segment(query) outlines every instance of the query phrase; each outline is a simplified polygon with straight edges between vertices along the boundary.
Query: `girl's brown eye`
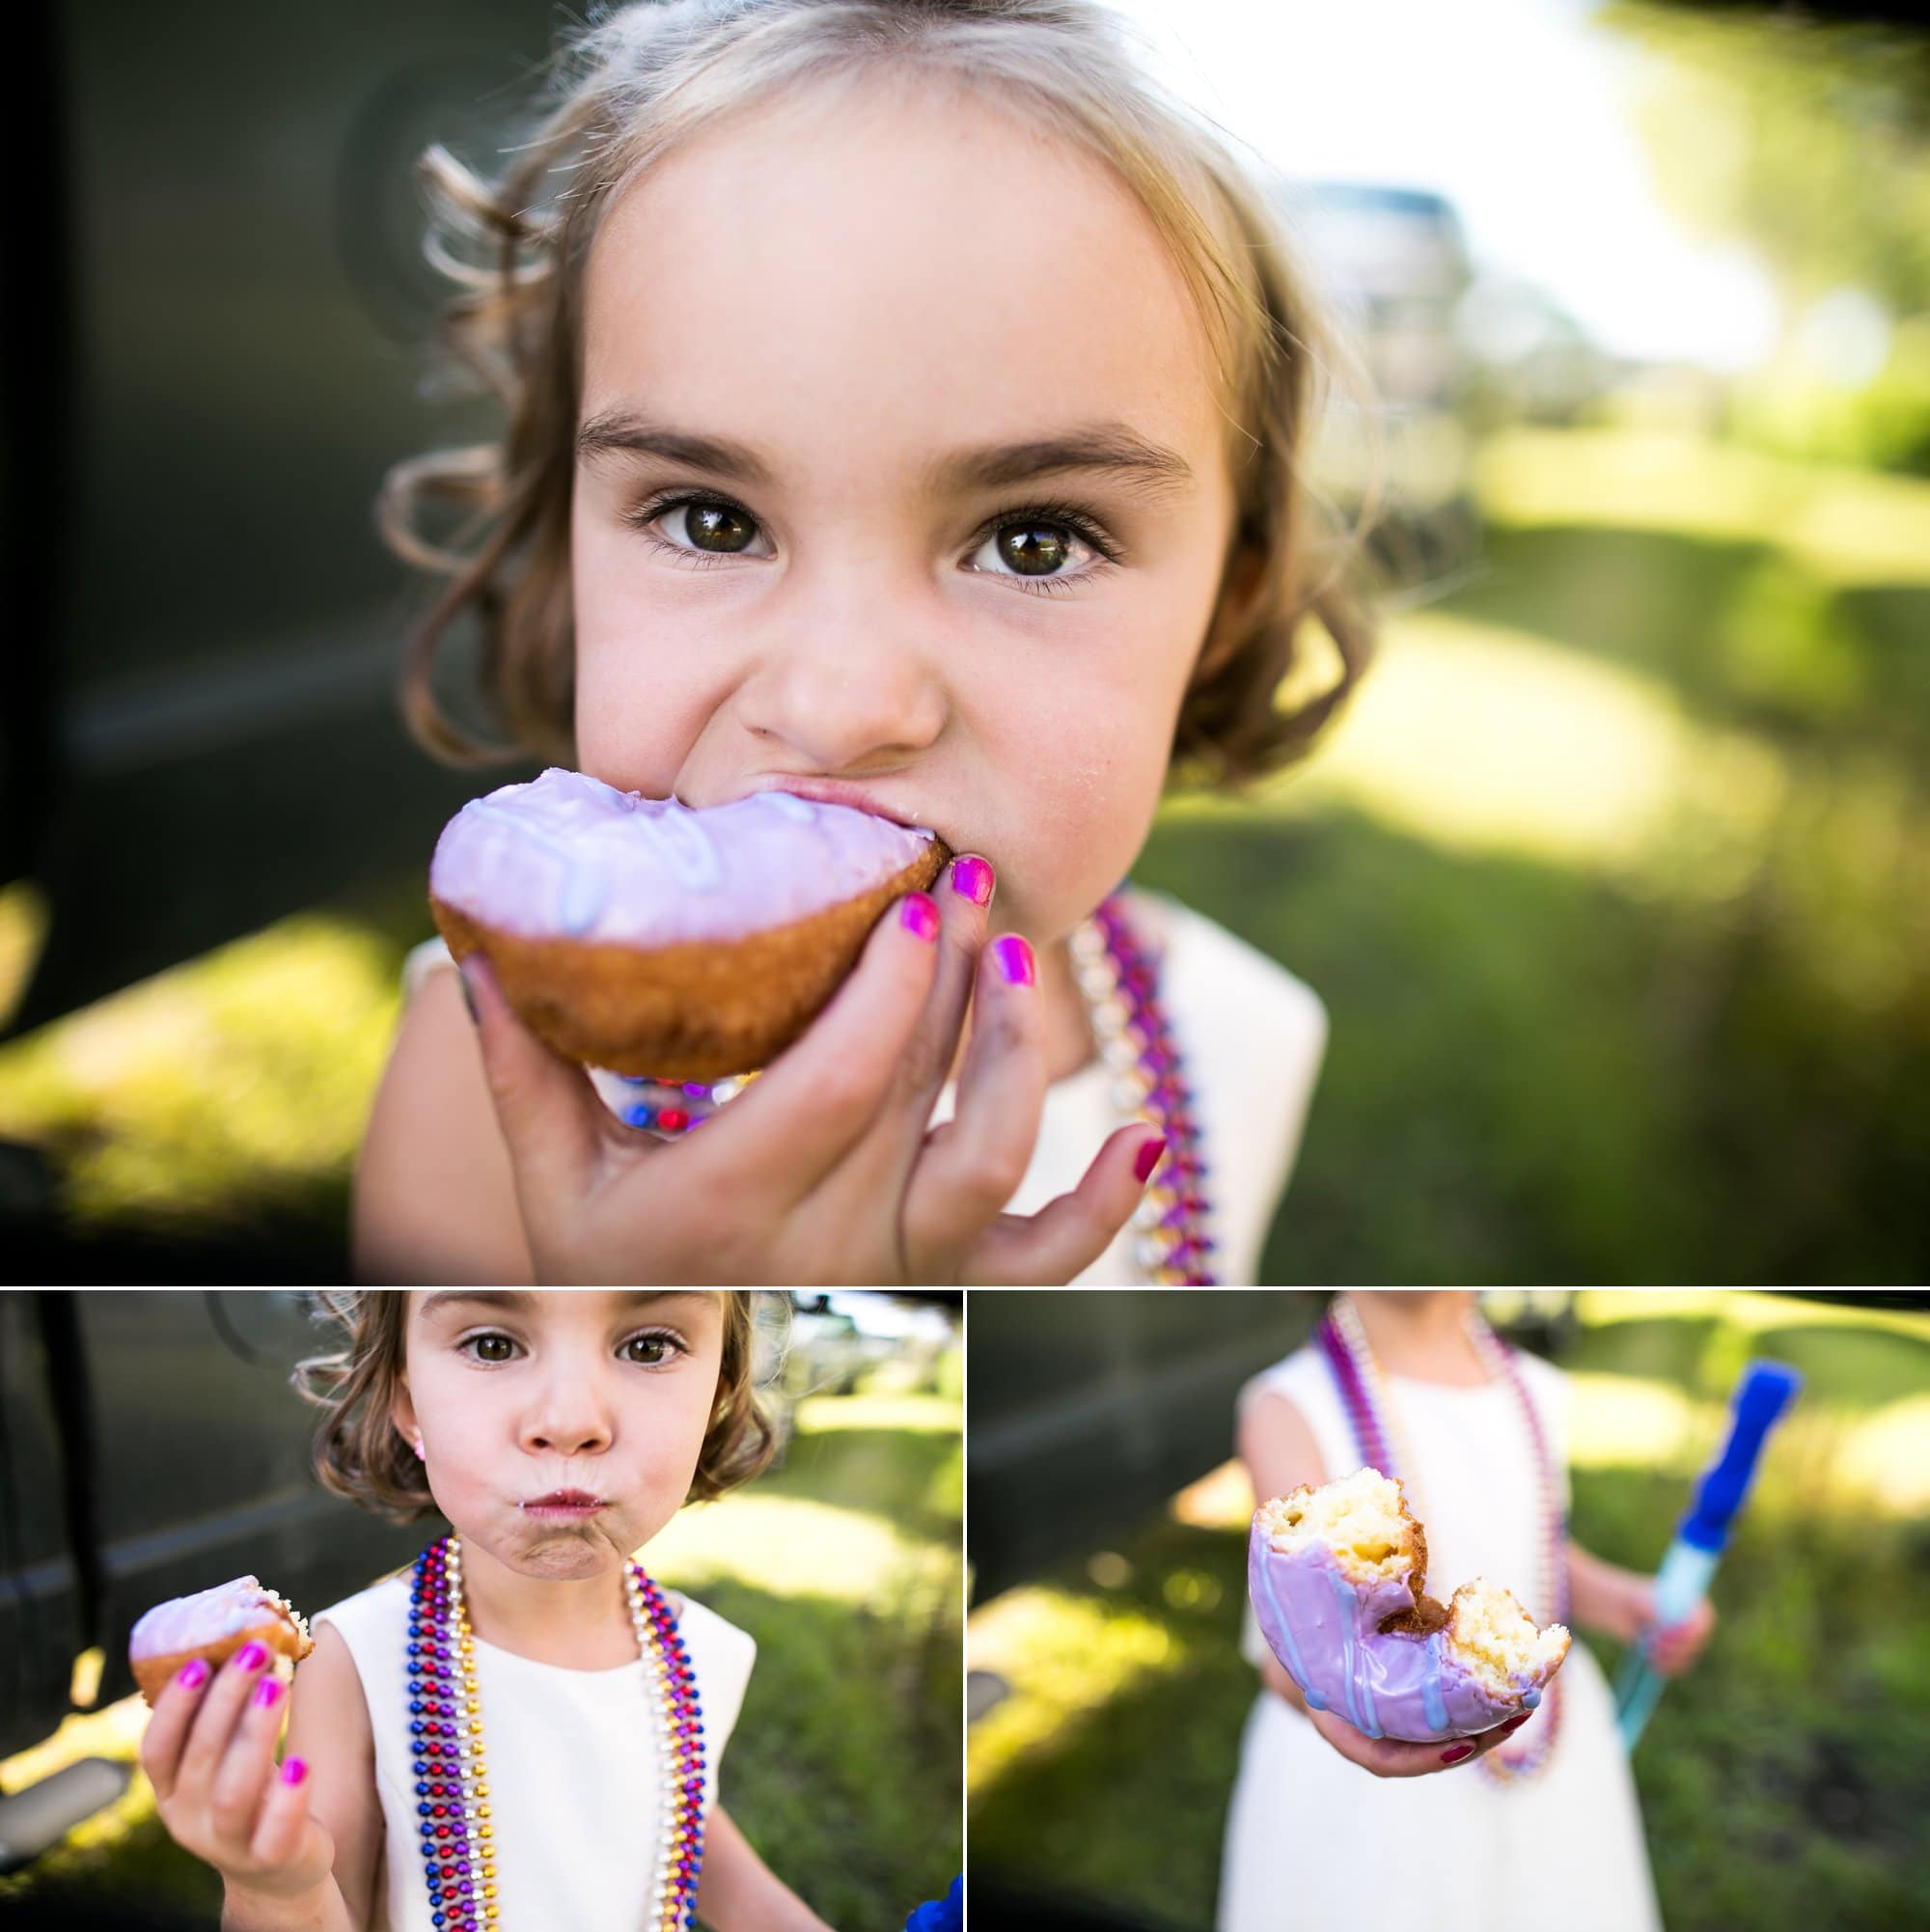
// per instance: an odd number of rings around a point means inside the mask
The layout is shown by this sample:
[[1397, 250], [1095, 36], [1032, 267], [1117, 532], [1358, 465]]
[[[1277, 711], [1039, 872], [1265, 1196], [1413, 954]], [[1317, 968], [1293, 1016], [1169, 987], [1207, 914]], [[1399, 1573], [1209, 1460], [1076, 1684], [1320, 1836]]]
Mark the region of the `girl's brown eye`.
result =
[[1053, 525], [1021, 523], [1006, 526], [995, 538], [1002, 559], [1021, 575], [1046, 575], [1062, 566], [1067, 560], [1068, 547], [1064, 539], [1065, 533]]
[[474, 1344], [480, 1361], [502, 1362], [510, 1359], [513, 1344], [509, 1338], [499, 1335], [484, 1335], [474, 1339]]
[[631, 1339], [622, 1345], [630, 1360], [648, 1366], [656, 1366], [667, 1358], [669, 1351], [668, 1339], [658, 1336], [638, 1336]]
[[731, 554], [743, 550], [751, 540], [752, 526], [747, 518], [726, 504], [705, 504], [685, 505], [681, 511], [685, 534], [699, 548]]

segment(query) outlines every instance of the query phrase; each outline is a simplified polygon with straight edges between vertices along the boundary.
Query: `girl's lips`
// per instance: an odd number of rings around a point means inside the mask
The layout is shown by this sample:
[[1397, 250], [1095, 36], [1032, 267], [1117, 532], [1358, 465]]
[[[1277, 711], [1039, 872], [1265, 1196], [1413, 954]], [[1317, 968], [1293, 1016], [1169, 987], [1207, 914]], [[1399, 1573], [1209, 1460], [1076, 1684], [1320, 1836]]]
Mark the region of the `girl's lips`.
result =
[[579, 1518], [593, 1515], [608, 1505], [603, 1501], [580, 1490], [555, 1491], [545, 1496], [524, 1503], [521, 1506], [525, 1512], [541, 1517], [562, 1518]]

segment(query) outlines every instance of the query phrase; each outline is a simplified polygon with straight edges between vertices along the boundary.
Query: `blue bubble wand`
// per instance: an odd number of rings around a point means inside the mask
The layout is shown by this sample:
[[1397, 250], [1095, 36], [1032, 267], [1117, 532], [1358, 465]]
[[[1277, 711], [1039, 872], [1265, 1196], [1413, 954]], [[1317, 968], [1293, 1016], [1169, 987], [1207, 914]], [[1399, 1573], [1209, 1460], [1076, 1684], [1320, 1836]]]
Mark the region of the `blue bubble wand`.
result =
[[1705, 1596], [1754, 1477], [1766, 1436], [1801, 1388], [1801, 1375], [1789, 1366], [1765, 1360], [1750, 1362], [1732, 1397], [1730, 1430], [1721, 1455], [1699, 1479], [1693, 1501], [1655, 1577], [1655, 1619], [1623, 1656], [1614, 1686], [1619, 1727], [1626, 1750], [1634, 1751], [1668, 1679], [1650, 1664], [1647, 1645], [1652, 1632], [1682, 1622]]

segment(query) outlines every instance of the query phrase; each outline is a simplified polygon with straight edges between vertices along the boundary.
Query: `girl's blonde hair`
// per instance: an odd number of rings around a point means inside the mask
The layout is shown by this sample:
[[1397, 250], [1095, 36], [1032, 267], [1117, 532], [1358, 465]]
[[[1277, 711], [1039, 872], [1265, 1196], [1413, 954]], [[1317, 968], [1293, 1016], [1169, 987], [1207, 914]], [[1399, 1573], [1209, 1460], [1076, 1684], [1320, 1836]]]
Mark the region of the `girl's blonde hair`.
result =
[[[313, 1465], [323, 1487], [397, 1523], [406, 1523], [436, 1511], [425, 1470], [393, 1422], [390, 1408], [405, 1365], [407, 1292], [398, 1290], [319, 1291], [320, 1313], [345, 1330], [344, 1348], [299, 1362], [290, 1378], [299, 1394], [324, 1411], [314, 1444]], [[764, 1469], [776, 1449], [776, 1433], [760, 1404], [754, 1379], [756, 1290], [725, 1290], [723, 1348], [715, 1398], [686, 1502], [711, 1500]]]
[[[431, 262], [462, 287], [444, 308], [440, 338], [458, 365], [498, 398], [509, 417], [502, 441], [436, 452], [398, 464], [387, 476], [376, 516], [386, 541], [403, 560], [451, 579], [412, 636], [401, 687], [409, 727], [429, 751], [456, 762], [484, 763], [530, 754], [572, 763], [573, 648], [569, 543], [587, 262], [601, 220], [619, 193], [671, 148], [722, 116], [867, 69], [933, 75], [1025, 112], [1112, 165], [1144, 206], [1199, 306], [1215, 357], [1238, 511], [1227, 565], [1245, 544], [1260, 558], [1233, 650], [1192, 679], [1177, 718], [1169, 769], [1235, 790], [1302, 755], [1364, 673], [1374, 647], [1367, 599], [1351, 587], [1370, 509], [1344, 543], [1308, 490], [1301, 469], [1331, 378], [1338, 373], [1375, 426], [1358, 357], [1316, 306], [1290, 257], [1283, 218], [1227, 146], [1165, 96], [1132, 58], [1118, 18], [1091, 0], [674, 0], [593, 11], [591, 24], [565, 36], [552, 62], [549, 108], [498, 180], [486, 182], [437, 145], [419, 163], [440, 217], [426, 244]], [[434, 692], [433, 669], [446, 631], [465, 612], [476, 625], [481, 683], [509, 744], [480, 738], [452, 718]], [[1289, 707], [1282, 687], [1298, 685], [1311, 620], [1324, 626], [1339, 667], [1325, 690]], [[481, 536], [469, 552], [433, 545], [417, 527], [430, 501], [472, 512], [455, 540]]]

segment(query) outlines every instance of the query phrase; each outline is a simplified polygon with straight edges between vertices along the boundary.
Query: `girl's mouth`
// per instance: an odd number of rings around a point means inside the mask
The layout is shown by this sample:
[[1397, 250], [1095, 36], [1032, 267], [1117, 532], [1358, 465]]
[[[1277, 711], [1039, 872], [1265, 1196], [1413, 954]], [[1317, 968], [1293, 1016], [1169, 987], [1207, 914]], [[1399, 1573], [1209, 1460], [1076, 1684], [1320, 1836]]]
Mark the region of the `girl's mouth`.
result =
[[556, 1490], [544, 1496], [524, 1503], [520, 1505], [525, 1513], [546, 1520], [568, 1521], [588, 1519], [609, 1505], [603, 1501], [580, 1489]]

